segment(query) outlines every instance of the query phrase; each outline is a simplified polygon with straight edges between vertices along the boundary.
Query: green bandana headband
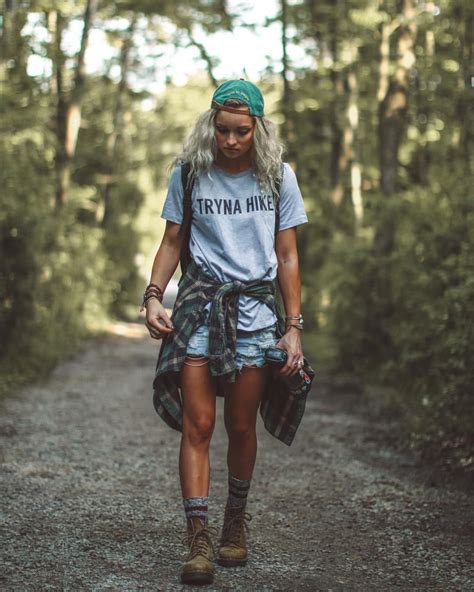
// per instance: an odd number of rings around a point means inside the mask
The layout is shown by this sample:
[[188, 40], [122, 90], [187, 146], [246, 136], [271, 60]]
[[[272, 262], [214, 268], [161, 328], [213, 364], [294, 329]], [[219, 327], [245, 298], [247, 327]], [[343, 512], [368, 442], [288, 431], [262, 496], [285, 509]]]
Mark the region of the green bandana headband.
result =
[[262, 94], [256, 85], [246, 80], [241, 79], [239, 80], [230, 80], [223, 83], [215, 90], [212, 99], [212, 107], [219, 109], [238, 113], [242, 111], [224, 104], [228, 99], [237, 99], [243, 101], [249, 110], [249, 114], [255, 117], [264, 117], [264, 100]]

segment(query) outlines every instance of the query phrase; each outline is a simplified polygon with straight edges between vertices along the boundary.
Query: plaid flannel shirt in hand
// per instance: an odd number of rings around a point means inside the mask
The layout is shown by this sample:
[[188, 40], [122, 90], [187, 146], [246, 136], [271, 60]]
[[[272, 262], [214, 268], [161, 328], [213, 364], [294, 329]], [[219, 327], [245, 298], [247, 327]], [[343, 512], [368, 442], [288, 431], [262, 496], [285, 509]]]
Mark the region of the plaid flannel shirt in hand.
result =
[[[192, 261], [180, 282], [178, 293], [172, 316], [174, 331], [165, 338], [158, 358], [153, 386], [154, 390], [153, 402], [156, 411], [167, 424], [178, 431], [182, 431], [182, 406], [179, 383], [179, 374], [186, 356], [187, 345], [191, 336], [205, 318], [205, 306], [211, 301], [211, 309], [209, 317], [209, 366], [211, 375], [223, 377], [226, 382], [234, 382], [236, 372], [235, 359], [238, 307], [239, 294], [249, 295], [267, 304], [277, 314], [278, 326], [282, 326], [282, 319], [275, 302], [275, 287], [272, 281], [258, 281], [248, 282], [232, 281], [220, 283], [207, 275]], [[260, 413], [266, 429], [274, 436], [289, 446], [292, 442], [304, 412], [307, 394], [296, 396], [290, 393], [276, 375], [272, 374], [267, 382], [260, 406]], [[218, 395], [223, 396], [223, 392], [219, 391]]]

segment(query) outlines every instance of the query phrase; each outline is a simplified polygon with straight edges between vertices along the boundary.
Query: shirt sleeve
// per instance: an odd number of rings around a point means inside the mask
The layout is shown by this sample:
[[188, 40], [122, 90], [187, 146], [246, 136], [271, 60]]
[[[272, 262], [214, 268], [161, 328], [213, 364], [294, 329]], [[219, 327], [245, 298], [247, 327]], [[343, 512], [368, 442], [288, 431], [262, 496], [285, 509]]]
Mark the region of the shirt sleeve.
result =
[[166, 197], [161, 216], [164, 219], [174, 223], [181, 224], [183, 217], [183, 189], [181, 179], [181, 166], [179, 165], [175, 167], [171, 176]]
[[308, 222], [307, 216], [304, 208], [304, 204], [300, 189], [294, 171], [288, 163], [284, 163], [284, 167], [283, 178], [280, 190], [280, 218], [279, 231], [283, 230], [303, 224]]

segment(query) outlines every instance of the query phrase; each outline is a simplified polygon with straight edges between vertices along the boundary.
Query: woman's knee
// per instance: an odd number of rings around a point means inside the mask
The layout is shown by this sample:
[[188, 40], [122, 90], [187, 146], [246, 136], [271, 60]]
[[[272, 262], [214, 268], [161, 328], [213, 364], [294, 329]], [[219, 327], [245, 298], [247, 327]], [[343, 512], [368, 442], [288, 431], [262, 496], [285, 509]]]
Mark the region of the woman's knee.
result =
[[196, 446], [207, 444], [210, 442], [214, 430], [215, 420], [214, 415], [203, 414], [198, 417], [188, 418], [184, 418], [183, 425], [183, 437], [187, 439], [191, 445]]
[[230, 418], [225, 421], [225, 425], [228, 436], [232, 439], [239, 439], [243, 440], [255, 437], [256, 431], [256, 421], [252, 418]]

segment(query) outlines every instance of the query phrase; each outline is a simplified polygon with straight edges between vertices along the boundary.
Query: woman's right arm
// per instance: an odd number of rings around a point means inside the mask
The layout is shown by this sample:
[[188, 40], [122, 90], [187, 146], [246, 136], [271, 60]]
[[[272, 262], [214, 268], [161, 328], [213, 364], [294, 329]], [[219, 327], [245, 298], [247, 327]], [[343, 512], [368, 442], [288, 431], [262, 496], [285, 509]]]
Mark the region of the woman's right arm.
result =
[[[159, 248], [155, 256], [152, 268], [150, 283], [156, 284], [164, 292], [168, 283], [176, 269], [179, 262], [180, 256], [182, 237], [179, 233], [180, 225], [172, 222], [167, 221], [164, 235]], [[149, 330], [151, 337], [155, 339], [160, 339], [173, 330], [172, 323], [168, 316], [164, 307], [155, 297], [146, 302], [146, 325]]]

